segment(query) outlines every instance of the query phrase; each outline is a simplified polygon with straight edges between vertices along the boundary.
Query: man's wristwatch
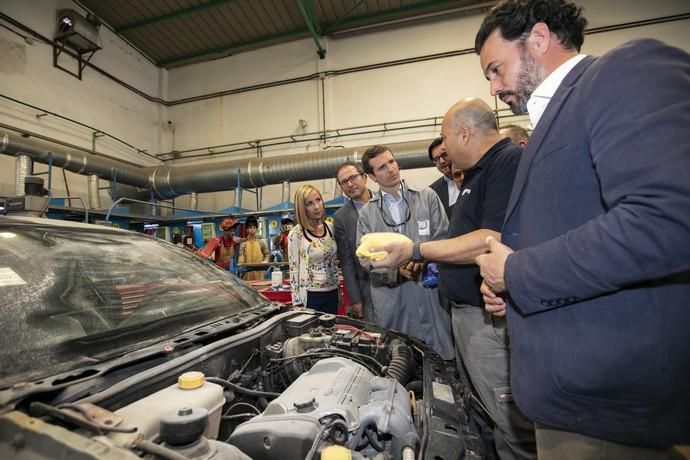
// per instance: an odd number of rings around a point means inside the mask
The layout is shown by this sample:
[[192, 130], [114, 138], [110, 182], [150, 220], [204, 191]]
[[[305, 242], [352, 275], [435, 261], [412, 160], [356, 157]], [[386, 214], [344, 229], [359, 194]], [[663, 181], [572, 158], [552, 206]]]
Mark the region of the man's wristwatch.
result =
[[421, 254], [420, 246], [421, 242], [417, 241], [413, 243], [411, 260], [414, 262], [422, 262], [424, 259]]

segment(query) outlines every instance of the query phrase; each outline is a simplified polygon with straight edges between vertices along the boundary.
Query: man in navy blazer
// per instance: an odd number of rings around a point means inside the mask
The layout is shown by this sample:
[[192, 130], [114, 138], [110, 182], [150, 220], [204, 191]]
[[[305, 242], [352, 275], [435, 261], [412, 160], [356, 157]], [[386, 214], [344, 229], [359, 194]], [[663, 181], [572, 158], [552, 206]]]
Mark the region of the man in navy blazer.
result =
[[521, 410], [535, 422], [539, 458], [670, 458], [672, 444], [690, 444], [690, 179], [690, 58], [686, 52], [650, 39], [631, 41], [598, 58], [579, 55], [586, 23], [579, 8], [565, 0], [504, 0], [490, 11], [477, 34], [476, 49], [492, 93], [508, 104], [515, 113], [528, 112], [535, 130], [520, 160], [502, 232], [502, 244], [488, 237], [490, 253], [477, 257], [484, 280], [482, 290], [487, 309], [496, 314], [507, 314], [512, 356], [511, 366], [513, 394]]
[[446, 148], [443, 144], [443, 137], [438, 137], [432, 141], [428, 148], [428, 155], [430, 160], [443, 175], [428, 186], [435, 191], [440, 198], [447, 216], [450, 220], [452, 209], [459, 195], [459, 191], [451, 170], [451, 161], [448, 155]]

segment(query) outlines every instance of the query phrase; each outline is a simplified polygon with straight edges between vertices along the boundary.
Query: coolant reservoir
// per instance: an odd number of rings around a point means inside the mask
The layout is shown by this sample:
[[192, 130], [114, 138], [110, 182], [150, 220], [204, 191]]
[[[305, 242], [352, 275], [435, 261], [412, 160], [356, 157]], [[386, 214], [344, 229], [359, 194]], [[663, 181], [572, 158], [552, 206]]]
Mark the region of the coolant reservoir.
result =
[[114, 412], [123, 418], [122, 426], [136, 426], [145, 439], [151, 439], [159, 434], [160, 420], [162, 415], [186, 407], [205, 408], [209, 414], [209, 423], [203, 435], [208, 438], [216, 439], [218, 435], [222, 408], [225, 402], [222, 386], [205, 381], [204, 373], [194, 371], [185, 373], [178, 377], [178, 383], [150, 395]]

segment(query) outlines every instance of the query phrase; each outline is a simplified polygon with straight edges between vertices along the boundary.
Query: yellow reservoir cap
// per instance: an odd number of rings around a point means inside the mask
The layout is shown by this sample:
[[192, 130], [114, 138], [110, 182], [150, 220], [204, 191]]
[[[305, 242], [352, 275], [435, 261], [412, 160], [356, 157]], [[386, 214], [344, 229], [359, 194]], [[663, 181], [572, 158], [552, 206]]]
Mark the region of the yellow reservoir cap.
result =
[[193, 389], [201, 387], [205, 382], [205, 377], [204, 373], [197, 371], [191, 371], [183, 374], [178, 377], [178, 387], [182, 389]]
[[333, 445], [325, 448], [321, 451], [321, 460], [351, 460], [352, 458], [351, 451], [348, 449], [342, 446]]

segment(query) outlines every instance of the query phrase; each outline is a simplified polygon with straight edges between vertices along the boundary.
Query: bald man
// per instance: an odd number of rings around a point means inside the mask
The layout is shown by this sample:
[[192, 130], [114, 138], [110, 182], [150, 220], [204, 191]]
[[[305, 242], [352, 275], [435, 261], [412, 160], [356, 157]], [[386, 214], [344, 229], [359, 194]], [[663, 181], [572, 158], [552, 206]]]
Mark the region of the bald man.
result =
[[445, 115], [442, 125], [443, 142], [453, 165], [465, 171], [460, 193], [451, 217], [448, 235], [451, 239], [414, 243], [389, 244], [376, 250], [388, 251], [389, 255], [375, 266], [393, 267], [410, 258], [444, 262], [441, 271], [441, 294], [447, 297], [452, 308], [452, 323], [456, 349], [464, 364], [476, 391], [495, 422], [494, 437], [496, 450], [501, 459], [535, 459], [536, 455], [533, 425], [518, 409], [512, 401], [509, 370], [509, 351], [504, 317], [496, 317], [485, 311], [480, 289], [481, 277], [473, 259], [486, 251], [486, 236], [499, 239], [506, 209], [522, 148], [499, 134], [495, 115], [491, 108], [482, 100], [471, 98], [455, 103]]

